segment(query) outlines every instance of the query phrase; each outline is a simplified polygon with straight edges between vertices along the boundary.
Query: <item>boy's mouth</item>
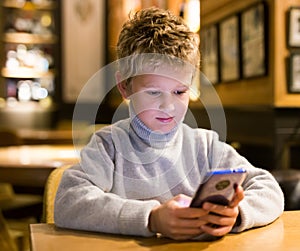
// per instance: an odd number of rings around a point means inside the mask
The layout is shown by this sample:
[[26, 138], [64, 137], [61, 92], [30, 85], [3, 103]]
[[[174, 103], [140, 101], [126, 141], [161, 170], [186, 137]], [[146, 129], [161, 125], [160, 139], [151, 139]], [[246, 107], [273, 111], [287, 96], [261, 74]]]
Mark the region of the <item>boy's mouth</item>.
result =
[[156, 119], [161, 122], [164, 123], [169, 123], [173, 121], [173, 117], [164, 118], [158, 117]]

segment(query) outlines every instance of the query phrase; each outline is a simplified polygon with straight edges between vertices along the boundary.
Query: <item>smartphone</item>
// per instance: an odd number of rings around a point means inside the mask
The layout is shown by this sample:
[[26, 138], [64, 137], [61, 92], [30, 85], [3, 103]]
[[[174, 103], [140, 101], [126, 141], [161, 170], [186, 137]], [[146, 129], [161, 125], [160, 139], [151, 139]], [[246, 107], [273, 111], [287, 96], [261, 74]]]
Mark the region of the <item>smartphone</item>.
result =
[[208, 173], [206, 179], [205, 183], [201, 184], [198, 188], [191, 202], [190, 207], [194, 207], [201, 208], [204, 202], [209, 202], [226, 206], [233, 198], [235, 194], [235, 189], [236, 185], [241, 185], [245, 179], [247, 174], [246, 170], [243, 168], [237, 168], [235, 169], [219, 169]]

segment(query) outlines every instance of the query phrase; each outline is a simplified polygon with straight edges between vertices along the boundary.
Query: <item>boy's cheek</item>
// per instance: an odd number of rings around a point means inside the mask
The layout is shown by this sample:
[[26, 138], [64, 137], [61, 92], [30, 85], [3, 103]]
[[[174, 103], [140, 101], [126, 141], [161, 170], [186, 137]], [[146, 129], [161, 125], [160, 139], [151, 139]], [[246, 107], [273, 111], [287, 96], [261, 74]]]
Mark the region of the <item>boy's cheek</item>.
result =
[[151, 109], [155, 109], [156, 107], [156, 102], [150, 99], [150, 100], [145, 97], [139, 96], [141, 97], [135, 97], [132, 99], [131, 100], [133, 107], [136, 113], [139, 113], [143, 111]]

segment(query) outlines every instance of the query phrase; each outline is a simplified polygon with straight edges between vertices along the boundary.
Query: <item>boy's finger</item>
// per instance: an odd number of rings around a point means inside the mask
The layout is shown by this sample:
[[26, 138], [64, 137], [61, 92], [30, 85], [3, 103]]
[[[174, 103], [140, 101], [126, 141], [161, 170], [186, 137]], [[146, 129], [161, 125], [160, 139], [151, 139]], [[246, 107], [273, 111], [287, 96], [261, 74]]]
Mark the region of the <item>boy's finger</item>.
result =
[[233, 200], [230, 204], [230, 205], [228, 206], [233, 207], [237, 206], [240, 201], [243, 200], [244, 196], [244, 192], [242, 187], [240, 186], [239, 186], [236, 188], [236, 192]]

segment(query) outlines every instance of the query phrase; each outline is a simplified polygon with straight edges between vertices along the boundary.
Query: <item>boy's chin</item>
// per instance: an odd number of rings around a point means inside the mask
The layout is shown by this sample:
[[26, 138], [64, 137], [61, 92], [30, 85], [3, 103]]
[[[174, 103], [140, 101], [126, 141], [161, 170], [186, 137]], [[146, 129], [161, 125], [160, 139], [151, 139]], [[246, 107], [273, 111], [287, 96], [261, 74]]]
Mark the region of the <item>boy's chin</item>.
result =
[[163, 126], [155, 128], [151, 129], [153, 128], [149, 128], [154, 132], [155, 132], [159, 134], [166, 134], [171, 132], [176, 126], [177, 125], [169, 125], [167, 126]]

